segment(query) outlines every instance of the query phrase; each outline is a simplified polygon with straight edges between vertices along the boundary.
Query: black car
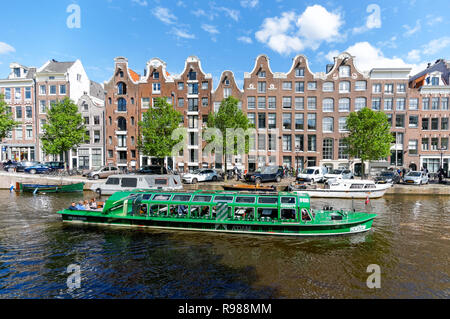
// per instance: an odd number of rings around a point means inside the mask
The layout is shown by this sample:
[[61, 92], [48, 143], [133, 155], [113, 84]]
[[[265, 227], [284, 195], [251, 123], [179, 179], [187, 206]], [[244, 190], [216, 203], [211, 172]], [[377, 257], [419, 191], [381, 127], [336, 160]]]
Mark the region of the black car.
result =
[[260, 171], [258, 171], [251, 173], [246, 174], [244, 177], [247, 182], [250, 182], [258, 184], [262, 182], [272, 182], [270, 181], [280, 182], [284, 175], [283, 167], [279, 166], [265, 166], [267, 167], [263, 167]]
[[375, 182], [381, 184], [390, 183], [394, 184], [399, 183], [401, 179], [400, 175], [396, 172], [392, 171], [382, 171], [380, 175], [375, 178]]
[[23, 161], [18, 163], [16, 168], [16, 172], [24, 172], [27, 167], [31, 167], [40, 164], [40, 162], [36, 161]]
[[45, 162], [45, 165], [49, 166], [51, 170], [54, 170], [65, 169], [65, 163], [63, 162], [58, 162], [55, 161], [51, 162]]
[[164, 166], [162, 169], [162, 173], [161, 172], [161, 166], [153, 165], [149, 165], [151, 166], [144, 166], [135, 172], [137, 174], [144, 174], [153, 175], [168, 174], [167, 170]]
[[18, 162], [12, 162], [10, 161], [5, 163], [4, 162], [3, 167], [5, 171], [14, 170], [17, 168]]

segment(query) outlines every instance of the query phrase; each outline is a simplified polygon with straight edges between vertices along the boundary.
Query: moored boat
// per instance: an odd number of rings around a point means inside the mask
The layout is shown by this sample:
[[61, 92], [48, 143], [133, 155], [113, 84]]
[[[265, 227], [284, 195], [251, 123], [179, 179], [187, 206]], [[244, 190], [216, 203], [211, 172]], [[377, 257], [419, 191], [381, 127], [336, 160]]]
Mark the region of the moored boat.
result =
[[251, 191], [268, 192], [266, 191], [272, 192], [276, 191], [275, 187], [273, 186], [250, 185], [247, 184], [237, 184], [233, 185], [227, 185], [223, 186], [224, 190], [244, 191]]
[[78, 192], [82, 192], [84, 188], [84, 182], [80, 183], [66, 184], [55, 185], [37, 184], [30, 184], [18, 183], [18, 191], [36, 193], [63, 193]]
[[311, 197], [316, 198], [346, 198], [363, 199], [370, 198], [370, 199], [383, 197], [384, 193], [393, 185], [389, 183], [385, 184], [378, 184], [371, 180], [338, 179], [323, 188], [318, 188], [316, 184], [315, 186], [302, 184], [300, 188], [298, 185], [291, 185], [290, 190], [299, 194], [306, 193]]
[[321, 210], [312, 210], [310, 206], [310, 197], [306, 194], [299, 194], [286, 192], [272, 193], [228, 192], [224, 191], [166, 192], [150, 191], [152, 192], [118, 192], [112, 195], [105, 203], [103, 210], [88, 211], [67, 210], [59, 211], [64, 222], [71, 222], [87, 224], [100, 224], [120, 226], [134, 226], [167, 229], [255, 234], [301, 236], [334, 235], [364, 232], [370, 230], [376, 214], [339, 210], [328, 207]]

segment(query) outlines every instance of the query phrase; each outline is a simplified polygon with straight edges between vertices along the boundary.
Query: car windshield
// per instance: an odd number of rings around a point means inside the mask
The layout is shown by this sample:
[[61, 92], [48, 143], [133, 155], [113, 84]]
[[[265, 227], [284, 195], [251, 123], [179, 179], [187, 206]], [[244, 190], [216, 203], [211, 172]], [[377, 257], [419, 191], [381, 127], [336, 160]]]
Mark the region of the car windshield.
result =
[[422, 174], [419, 172], [411, 172], [406, 175], [407, 176], [418, 177]]
[[201, 170], [195, 170], [191, 173], [194, 174], [200, 174], [201, 172]]
[[301, 172], [304, 174], [313, 174], [314, 173], [314, 169], [305, 169]]
[[394, 175], [393, 172], [383, 172], [382, 171], [381, 176], [386, 177], [392, 177]]
[[330, 174], [334, 174], [338, 175], [342, 174], [343, 170], [338, 170], [340, 169], [336, 170], [332, 170], [330, 173]]
[[274, 174], [278, 171], [278, 167], [274, 166], [266, 166], [268, 167], [264, 167], [261, 171], [262, 174]]

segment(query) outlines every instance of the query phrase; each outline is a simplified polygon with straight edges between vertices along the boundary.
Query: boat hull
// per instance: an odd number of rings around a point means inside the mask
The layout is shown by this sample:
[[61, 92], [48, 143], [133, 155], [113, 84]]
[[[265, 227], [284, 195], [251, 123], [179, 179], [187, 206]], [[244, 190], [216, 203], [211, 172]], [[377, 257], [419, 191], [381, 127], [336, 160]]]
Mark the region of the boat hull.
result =
[[364, 199], [369, 198], [371, 199], [380, 198], [384, 195], [388, 188], [384, 189], [369, 191], [357, 191], [341, 190], [343, 191], [337, 190], [322, 189], [308, 190], [303, 190], [293, 191], [296, 193], [304, 193], [308, 194], [312, 198], [329, 198], [360, 199]]
[[305, 224], [297, 222], [255, 222], [230, 220], [220, 221], [213, 219], [201, 219], [148, 217], [126, 216], [121, 217], [104, 215], [100, 212], [98, 213], [71, 211], [66, 211], [61, 212], [64, 223], [65, 222], [86, 224], [115, 226], [138, 227], [145, 227], [159, 229], [197, 231], [217, 232], [262, 235], [297, 236], [327, 236], [359, 233], [368, 231], [371, 229], [374, 217], [370, 217], [364, 220], [357, 221], [346, 223], [338, 222], [325, 225]]
[[25, 184], [19, 183], [19, 187], [22, 192], [39, 193], [63, 193], [78, 192], [82, 192], [84, 188], [84, 183], [80, 183], [65, 185], [53, 185], [31, 184]]

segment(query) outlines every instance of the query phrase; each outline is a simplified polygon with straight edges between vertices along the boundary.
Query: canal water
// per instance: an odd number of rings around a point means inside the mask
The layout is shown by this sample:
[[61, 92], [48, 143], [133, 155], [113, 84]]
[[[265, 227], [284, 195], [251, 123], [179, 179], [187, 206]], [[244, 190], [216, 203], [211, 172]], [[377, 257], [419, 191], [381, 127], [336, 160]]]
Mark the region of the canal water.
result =
[[[354, 208], [378, 213], [373, 229], [367, 233], [336, 237], [304, 238], [255, 236], [123, 228], [63, 224], [56, 211], [68, 207], [71, 201], [88, 198], [88, 194], [68, 195], [20, 195], [0, 190], [0, 298], [397, 298], [449, 298], [450, 197], [388, 196], [373, 201], [366, 207], [363, 200], [329, 200], [313, 199], [313, 207], [318, 208], [328, 205], [338, 208]], [[380, 266], [380, 288], [369, 289], [366, 282], [373, 272], [367, 272], [367, 267], [373, 264]], [[67, 270], [72, 264], [79, 267], [80, 288], [68, 288], [67, 280], [73, 273]]]

